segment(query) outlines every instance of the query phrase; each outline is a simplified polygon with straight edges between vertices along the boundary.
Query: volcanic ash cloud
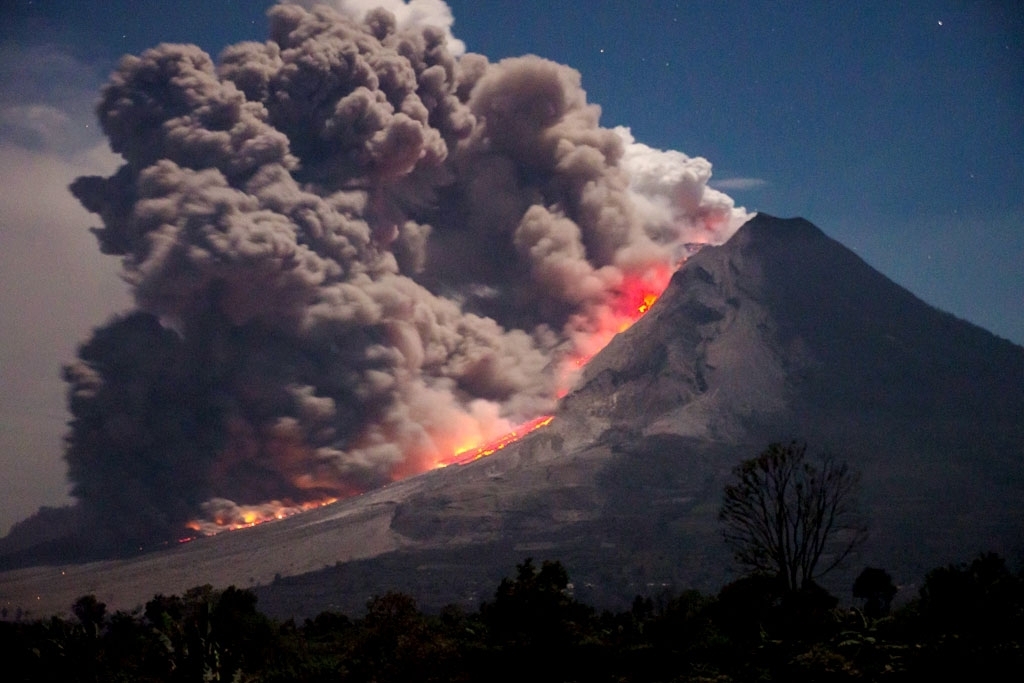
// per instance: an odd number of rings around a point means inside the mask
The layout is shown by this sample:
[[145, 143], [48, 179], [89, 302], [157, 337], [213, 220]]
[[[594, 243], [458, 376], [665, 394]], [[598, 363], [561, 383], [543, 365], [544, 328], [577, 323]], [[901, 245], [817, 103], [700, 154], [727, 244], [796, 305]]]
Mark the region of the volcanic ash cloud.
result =
[[93, 230], [104, 253], [120, 256], [137, 307], [98, 329], [66, 371], [72, 419], [66, 455], [74, 493], [87, 519], [121, 539], [167, 538], [207, 511], [279, 501], [286, 506], [356, 493], [437, 465], [460, 442], [489, 439], [552, 409], [560, 364], [608, 335], [609, 321], [638, 282], [661, 291], [686, 242], [722, 242], [748, 215], [708, 187], [708, 162], [638, 145], [627, 130], [603, 129], [574, 69], [533, 56], [491, 63], [483, 56], [448, 49], [447, 27], [401, 24], [386, 10], [359, 11], [360, 21], [326, 8], [288, 4], [271, 8], [269, 40], [230, 45], [215, 62], [196, 46], [165, 44], [123, 60], [100, 96], [98, 119], [123, 164], [112, 177], [79, 177], [71, 191], [103, 224]]

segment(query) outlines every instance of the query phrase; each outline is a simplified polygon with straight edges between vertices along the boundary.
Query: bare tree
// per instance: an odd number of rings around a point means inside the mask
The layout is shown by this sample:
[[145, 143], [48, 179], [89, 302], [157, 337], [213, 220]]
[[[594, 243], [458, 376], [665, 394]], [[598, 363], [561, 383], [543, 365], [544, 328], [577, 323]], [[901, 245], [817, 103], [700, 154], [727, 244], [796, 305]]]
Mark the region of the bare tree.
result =
[[719, 517], [725, 526], [723, 537], [733, 550], [736, 561], [749, 570], [780, 576], [789, 590], [795, 590], [835, 568], [867, 537], [854, 506], [860, 478], [847, 465], [827, 456], [815, 464], [805, 460], [806, 444], [792, 442], [787, 445], [773, 443], [757, 457], [743, 462], [732, 471], [736, 481], [725, 488], [723, 505]]

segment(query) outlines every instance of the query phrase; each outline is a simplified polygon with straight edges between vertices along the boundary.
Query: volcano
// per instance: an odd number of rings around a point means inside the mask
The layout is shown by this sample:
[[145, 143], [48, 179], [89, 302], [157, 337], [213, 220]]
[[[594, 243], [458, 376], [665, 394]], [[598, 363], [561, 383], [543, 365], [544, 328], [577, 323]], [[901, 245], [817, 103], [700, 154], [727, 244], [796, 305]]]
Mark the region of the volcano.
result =
[[474, 607], [524, 557], [561, 560], [569, 570], [577, 597], [596, 605], [622, 606], [638, 595], [690, 588], [715, 589], [732, 576], [717, 520], [721, 491], [733, 467], [774, 441], [805, 440], [812, 451], [834, 453], [861, 473], [861, 505], [870, 530], [870, 540], [845, 571], [831, 574], [829, 588], [843, 596], [863, 565], [882, 566], [905, 586], [935, 566], [992, 550], [1019, 562], [1024, 547], [1024, 349], [928, 305], [883, 276], [804, 219], [778, 219], [760, 213], [720, 247], [705, 247], [685, 262], [647, 314], [592, 359], [549, 423], [488, 457], [419, 475], [311, 512], [128, 559], [73, 566], [30, 567], [0, 574], [0, 604], [38, 614], [66, 610], [77, 596], [91, 592], [114, 608], [133, 608], [158, 593], [179, 592], [198, 584], [255, 588], [265, 612], [306, 617], [328, 608], [357, 612], [371, 595], [394, 589], [412, 593], [427, 610], [455, 602]]

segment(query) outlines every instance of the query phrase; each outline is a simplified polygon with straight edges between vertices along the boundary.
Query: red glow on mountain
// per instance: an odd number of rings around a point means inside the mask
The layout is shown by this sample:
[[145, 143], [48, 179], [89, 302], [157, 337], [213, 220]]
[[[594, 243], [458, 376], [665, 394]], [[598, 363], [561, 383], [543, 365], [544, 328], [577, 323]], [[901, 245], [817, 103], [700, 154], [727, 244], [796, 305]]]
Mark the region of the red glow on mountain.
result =
[[[668, 284], [672, 271], [668, 266], [650, 269], [643, 273], [625, 276], [613, 301], [594, 310], [585, 320], [581, 319], [578, 333], [572, 335], [573, 349], [564, 359], [559, 372], [558, 399], [567, 394], [580, 371], [616, 334], [623, 332], [648, 312]], [[338, 499], [333, 497], [293, 505], [290, 501], [274, 501], [257, 505], [232, 506], [212, 513], [209, 520], [194, 520], [186, 526], [197, 535], [180, 539], [183, 543], [196, 537], [254, 526], [333, 503]], [[551, 423], [553, 416], [542, 415], [519, 425], [495, 438], [488, 439], [475, 428], [472, 434], [463, 436], [453, 435], [446, 439], [448, 445], [439, 445], [439, 450], [452, 454], [434, 461], [434, 468], [467, 464], [488, 456], [518, 441], [527, 435]], [[420, 470], [392, 472], [396, 480], [415, 474]]]
[[576, 380], [580, 370], [618, 334], [625, 331], [644, 315], [658, 299], [667, 286], [673, 272], [667, 265], [650, 269], [642, 274], [627, 275], [618, 290], [617, 295], [610, 305], [602, 306], [585, 324], [582, 332], [573, 336], [574, 349], [563, 361], [559, 373], [558, 398], [565, 397]]
[[464, 465], [492, 454], [519, 440], [530, 433], [549, 424], [554, 416], [541, 416], [520, 425], [514, 429], [498, 438], [483, 445], [469, 444], [458, 448], [452, 457], [439, 463], [437, 467], [442, 467], [455, 464]]
[[272, 501], [256, 505], [241, 505], [218, 511], [212, 515], [212, 519], [192, 520], [185, 527], [195, 532], [195, 536], [180, 538], [178, 542], [186, 542], [198, 536], [210, 536], [225, 531], [230, 531], [255, 526], [266, 522], [278, 520], [306, 511], [315, 509], [336, 502], [337, 498], [329, 497], [323, 499], [298, 503], [287, 501]]

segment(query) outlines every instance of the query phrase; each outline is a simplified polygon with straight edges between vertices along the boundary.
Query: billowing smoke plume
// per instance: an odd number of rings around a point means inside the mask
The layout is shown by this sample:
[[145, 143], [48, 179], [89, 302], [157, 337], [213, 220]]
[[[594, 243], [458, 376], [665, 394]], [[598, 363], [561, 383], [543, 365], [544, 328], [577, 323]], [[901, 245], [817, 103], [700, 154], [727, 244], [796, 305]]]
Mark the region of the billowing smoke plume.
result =
[[[350, 495], [435, 466], [467, 439], [485, 440], [552, 409], [565, 359], [592, 354], [633, 286], [664, 287], [687, 242], [723, 242], [747, 217], [726, 197], [708, 188], [708, 162], [635, 144], [628, 130], [601, 128], [598, 107], [587, 102], [577, 71], [538, 57], [495, 62], [449, 47], [449, 25], [427, 26], [406, 5], [403, 17], [350, 0], [340, 4], [357, 18], [321, 6], [281, 5], [269, 10], [270, 40], [229, 46], [216, 62], [194, 45], [163, 45], [123, 60], [103, 91], [97, 114], [123, 165], [113, 176], [78, 178], [71, 191], [103, 221], [94, 231], [103, 252], [120, 256], [138, 308], [98, 329], [66, 371], [72, 416], [67, 455], [74, 494], [90, 521], [139, 541], [175, 534], [190, 520], [270, 504], [290, 505]], [[415, 0], [419, 8], [447, 10], [443, 3]]]

